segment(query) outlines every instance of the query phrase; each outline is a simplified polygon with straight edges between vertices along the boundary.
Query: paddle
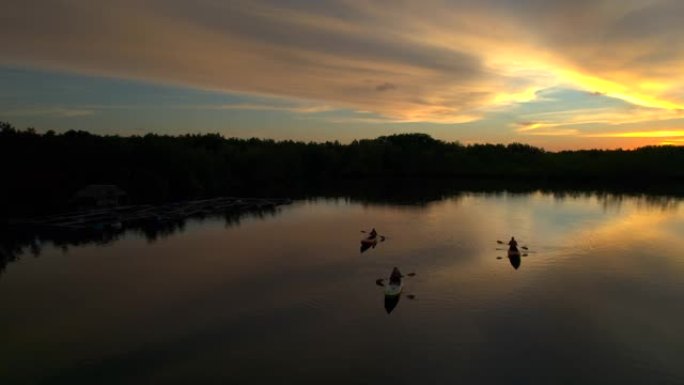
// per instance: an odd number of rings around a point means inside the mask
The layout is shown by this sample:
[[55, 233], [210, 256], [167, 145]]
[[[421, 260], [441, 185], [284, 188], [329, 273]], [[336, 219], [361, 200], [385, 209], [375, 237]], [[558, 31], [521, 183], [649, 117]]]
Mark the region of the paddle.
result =
[[[385, 278], [379, 278], [374, 282], [379, 286], [384, 287], [384, 284]], [[415, 272], [412, 272], [405, 275], [402, 275], [402, 278], [407, 277], [413, 277], [417, 276]]]
[[[498, 243], [496, 244], [506, 244], [503, 241], [499, 240], [495, 241]], [[521, 249], [525, 250], [529, 250], [527, 246], [521, 246]], [[499, 250], [498, 248], [497, 250]]]
[[[384, 241], [389, 238], [388, 237], [384, 235], [380, 235], [378, 234], [377, 236], [380, 240], [380, 242], [384, 242]], [[368, 233], [367, 231], [363, 230], [360, 231], [360, 232], [365, 234]]]

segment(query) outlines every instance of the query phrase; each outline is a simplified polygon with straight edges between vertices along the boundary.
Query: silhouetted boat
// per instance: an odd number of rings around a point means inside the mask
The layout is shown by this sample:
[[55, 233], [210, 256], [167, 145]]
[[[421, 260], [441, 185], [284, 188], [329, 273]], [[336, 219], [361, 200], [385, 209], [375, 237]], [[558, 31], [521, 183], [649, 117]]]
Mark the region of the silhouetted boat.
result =
[[373, 246], [377, 244], [379, 238], [380, 237], [376, 235], [372, 236], [368, 235], [370, 236], [365, 237], [361, 240], [361, 244], [364, 245], [366, 245]]
[[372, 236], [370, 235], [361, 239], [361, 243], [360, 252], [362, 253], [372, 247], [374, 248], [377, 244], [381, 237], [377, 235], [377, 234]]
[[401, 297], [400, 295], [385, 295], [384, 298], [384, 307], [388, 315], [389, 314], [396, 308], [396, 307]]
[[510, 247], [508, 251], [508, 257], [511, 264], [516, 270], [520, 267], [521, 261], [521, 255], [519, 251], [516, 247]]

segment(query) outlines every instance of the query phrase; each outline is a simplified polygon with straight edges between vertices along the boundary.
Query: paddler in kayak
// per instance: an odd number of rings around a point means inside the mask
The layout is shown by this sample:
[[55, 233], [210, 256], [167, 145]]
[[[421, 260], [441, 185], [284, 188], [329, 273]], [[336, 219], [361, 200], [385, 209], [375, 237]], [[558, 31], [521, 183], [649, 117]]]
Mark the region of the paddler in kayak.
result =
[[399, 284], [401, 283], [401, 279], [403, 276], [397, 267], [394, 267], [389, 279], [391, 285], [392, 284]]
[[373, 239], [377, 236], [377, 232], [374, 227], [369, 234], [369, 239]]
[[518, 251], [517, 246], [518, 244], [514, 237], [511, 237], [511, 239], [508, 244], [509, 246], [509, 250], [512, 251]]

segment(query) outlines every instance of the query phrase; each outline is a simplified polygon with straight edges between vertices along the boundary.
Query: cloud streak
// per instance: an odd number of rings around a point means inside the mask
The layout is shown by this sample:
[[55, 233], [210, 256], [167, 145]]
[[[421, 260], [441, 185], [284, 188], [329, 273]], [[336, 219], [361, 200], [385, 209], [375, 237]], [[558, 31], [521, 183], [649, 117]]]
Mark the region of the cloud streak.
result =
[[26, 108], [3, 111], [3, 114], [9, 117], [34, 116], [49, 116], [61, 118], [83, 117], [84, 116], [94, 115], [96, 111], [92, 109], [84, 108], [75, 108], [53, 107], [41, 107], [37, 108]]
[[675, 120], [684, 118], [684, 112], [677, 110], [664, 110], [640, 108], [632, 106], [626, 109], [611, 108], [573, 109], [535, 114], [527, 117], [533, 119], [527, 121], [518, 123], [516, 131], [520, 133], [528, 133], [532, 131], [546, 130], [558, 127], [565, 127], [575, 125], [589, 125], [593, 124], [608, 125], [618, 125]]
[[610, 138], [684, 138], [684, 130], [657, 130], [653, 131], [642, 131], [628, 132], [606, 133], [593, 134], [585, 135], [587, 137]]
[[304, 106], [292, 106], [276, 105], [262, 104], [240, 103], [236, 103], [234, 104], [208, 105], [194, 106], [185, 106], [185, 108], [194, 109], [219, 110], [231, 110], [254, 111], [275, 111], [308, 114], [319, 113], [333, 110], [333, 108], [329, 106], [316, 105]]

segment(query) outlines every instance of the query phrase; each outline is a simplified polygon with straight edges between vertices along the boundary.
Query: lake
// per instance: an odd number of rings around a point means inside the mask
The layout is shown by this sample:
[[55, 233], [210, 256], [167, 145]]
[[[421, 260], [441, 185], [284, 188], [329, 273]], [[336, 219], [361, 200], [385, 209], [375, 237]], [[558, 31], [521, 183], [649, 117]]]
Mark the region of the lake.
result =
[[[324, 199], [300, 200], [265, 215], [246, 215], [238, 219], [211, 218], [187, 221], [182, 227], [158, 236], [131, 230], [107, 241], [55, 245], [45, 240], [5, 266], [0, 278], [0, 383], [5, 384], [449, 384], [684, 384], [684, 215], [679, 198], [639, 195], [534, 192], [517, 194], [503, 193], [459, 193], [420, 203]], [[395, 265], [405, 274], [402, 296], [387, 301], [377, 279], [387, 278]], [[360, 249], [361, 231], [373, 227], [387, 239], [362, 253]], [[513, 236], [527, 249], [519, 259], [509, 259], [504, 244]]]

